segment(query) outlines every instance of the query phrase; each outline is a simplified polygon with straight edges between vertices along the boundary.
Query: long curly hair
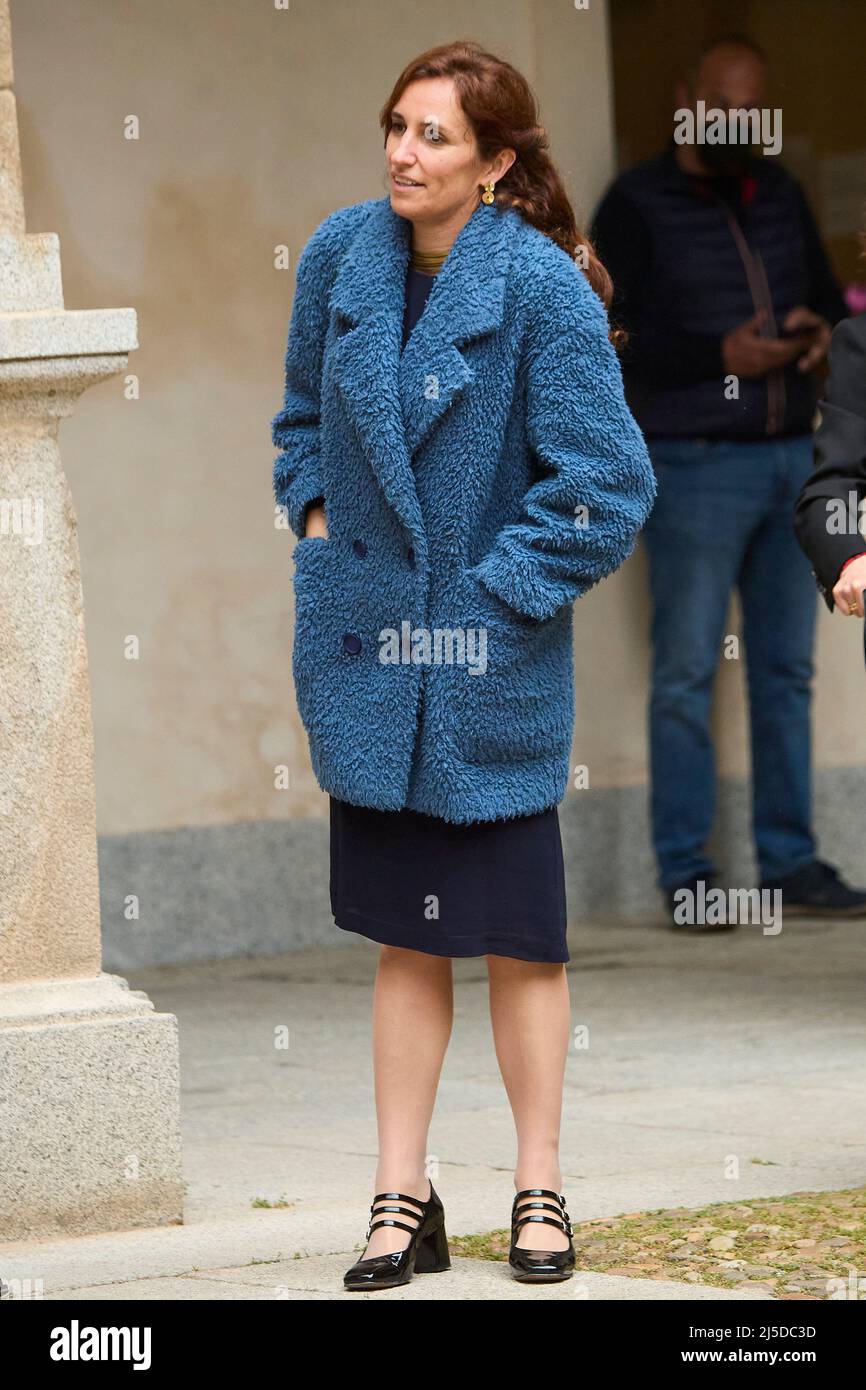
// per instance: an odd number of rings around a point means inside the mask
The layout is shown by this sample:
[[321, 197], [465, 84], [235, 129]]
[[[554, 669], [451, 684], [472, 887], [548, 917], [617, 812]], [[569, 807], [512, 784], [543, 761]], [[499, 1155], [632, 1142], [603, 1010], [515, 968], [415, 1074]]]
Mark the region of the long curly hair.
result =
[[[563, 249], [577, 263], [607, 310], [614, 294], [611, 278], [584, 232], [580, 229], [560, 176], [548, 153], [549, 143], [545, 129], [540, 123], [537, 99], [525, 77], [511, 65], [468, 39], [429, 49], [412, 60], [403, 70], [380, 113], [379, 122], [387, 139], [393, 110], [407, 87], [418, 79], [452, 78], [463, 113], [475, 135], [482, 160], [492, 159], [503, 148], [513, 148], [517, 159], [495, 187], [495, 204], [518, 209], [524, 218]], [[617, 348], [624, 346], [627, 336], [623, 329], [613, 328], [608, 336]]]

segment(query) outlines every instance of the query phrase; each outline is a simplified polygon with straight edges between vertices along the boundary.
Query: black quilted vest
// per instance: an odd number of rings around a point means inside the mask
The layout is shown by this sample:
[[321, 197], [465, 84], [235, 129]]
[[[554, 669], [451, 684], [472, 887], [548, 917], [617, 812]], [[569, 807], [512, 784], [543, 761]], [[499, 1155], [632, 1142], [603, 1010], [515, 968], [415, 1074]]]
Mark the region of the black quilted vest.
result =
[[[766, 307], [772, 311], [768, 321], [775, 333], [789, 309], [808, 302], [809, 289], [804, 243], [794, 199], [795, 184], [785, 170], [770, 158], [750, 160], [749, 173], [754, 180], [753, 196], [740, 221], [724, 200], [711, 193], [702, 197], [676, 163], [672, 144], [664, 153], [620, 175], [620, 186], [641, 210], [653, 237], [652, 269], [631, 322], [635, 333], [657, 316], [670, 327], [688, 332], [722, 334]], [[725, 378], [665, 387], [641, 377], [633, 366], [623, 365], [628, 404], [646, 436], [758, 437], [809, 432], [817, 399], [818, 383], [814, 373], [801, 374], [794, 364], [756, 380], [739, 379], [739, 399], [725, 397]]]

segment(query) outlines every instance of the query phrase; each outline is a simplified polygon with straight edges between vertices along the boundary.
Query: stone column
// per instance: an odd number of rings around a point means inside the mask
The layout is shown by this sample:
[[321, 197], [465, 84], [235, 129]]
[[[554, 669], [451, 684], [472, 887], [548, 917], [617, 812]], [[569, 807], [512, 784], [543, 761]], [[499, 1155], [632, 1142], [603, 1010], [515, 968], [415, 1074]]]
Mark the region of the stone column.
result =
[[88, 387], [122, 372], [137, 341], [134, 309], [68, 310], [64, 308], [58, 236], [25, 231], [8, 2], [0, 0], [0, 1241], [181, 1222], [183, 1191], [180, 1154], [178, 1040], [175, 1016], [156, 1013], [150, 1000], [118, 976], [102, 973], [91, 710], [76, 518], [58, 446], [59, 424]]

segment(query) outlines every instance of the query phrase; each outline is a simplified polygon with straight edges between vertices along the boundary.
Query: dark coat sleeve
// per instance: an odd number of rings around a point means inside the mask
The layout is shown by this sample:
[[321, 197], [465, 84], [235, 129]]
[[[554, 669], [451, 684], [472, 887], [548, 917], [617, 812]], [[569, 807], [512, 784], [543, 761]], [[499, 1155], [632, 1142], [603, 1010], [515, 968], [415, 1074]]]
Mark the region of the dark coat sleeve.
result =
[[806, 265], [809, 283], [809, 289], [807, 303], [809, 308], [826, 318], [831, 325], [835, 325], [850, 314], [847, 305], [831, 268], [811, 209], [801, 185], [794, 180], [795, 195], [806, 253]]
[[819, 405], [821, 420], [814, 439], [815, 469], [801, 491], [795, 506], [794, 523], [799, 544], [811, 561], [818, 585], [831, 612], [835, 608], [832, 592], [844, 563], [855, 555], [866, 554], [866, 539], [848, 525], [852, 491], [858, 500], [866, 494], [866, 314], [842, 320], [833, 331], [829, 351], [829, 371], [824, 396]]

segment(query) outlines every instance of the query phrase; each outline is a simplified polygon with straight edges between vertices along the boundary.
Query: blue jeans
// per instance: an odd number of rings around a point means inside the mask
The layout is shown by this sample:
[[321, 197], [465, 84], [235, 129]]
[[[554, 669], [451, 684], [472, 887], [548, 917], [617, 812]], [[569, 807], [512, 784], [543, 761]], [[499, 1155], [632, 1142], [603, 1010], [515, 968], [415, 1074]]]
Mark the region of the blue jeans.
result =
[[660, 438], [647, 442], [658, 481], [658, 498], [643, 532], [650, 568], [653, 661], [650, 706], [651, 816], [659, 886], [664, 889], [715, 871], [705, 848], [714, 818], [716, 786], [715, 756], [709, 726], [712, 689], [725, 637], [725, 620], [732, 588], [736, 583], [741, 599], [749, 701], [752, 774], [752, 827], [761, 879], [781, 877], [810, 862], [817, 853], [811, 827], [811, 701], [812, 655], [818, 595], [810, 564], [797, 543], [792, 521], [795, 499], [813, 467], [811, 434], [783, 440], [747, 442]]

